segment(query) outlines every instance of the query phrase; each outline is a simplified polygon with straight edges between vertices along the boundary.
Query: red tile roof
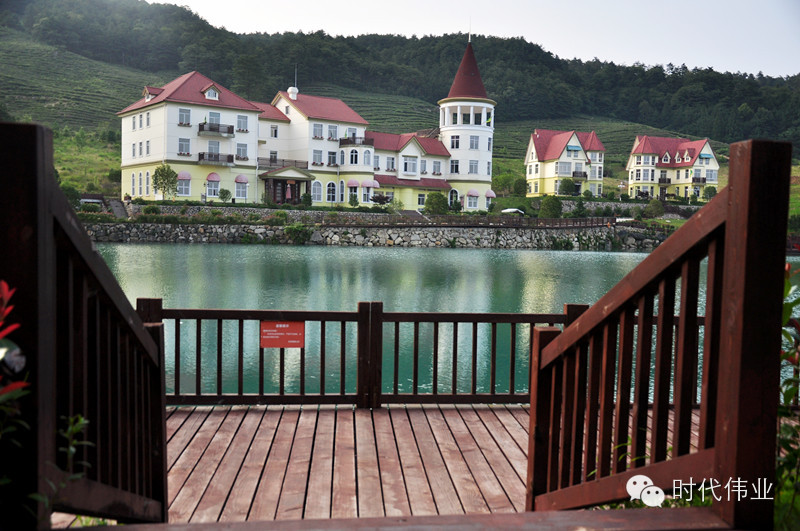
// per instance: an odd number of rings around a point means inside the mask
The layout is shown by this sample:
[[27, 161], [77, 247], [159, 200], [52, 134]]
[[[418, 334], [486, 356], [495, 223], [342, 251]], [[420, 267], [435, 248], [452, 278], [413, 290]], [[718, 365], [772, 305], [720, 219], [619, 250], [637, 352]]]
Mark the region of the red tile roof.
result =
[[[179, 77], [160, 88], [155, 90], [151, 87], [144, 88], [152, 97], [148, 102], [144, 97], [116, 114], [118, 115], [157, 104], [165, 101], [251, 111], [259, 111], [256, 106], [198, 72], [192, 71]], [[202, 91], [212, 85], [219, 90], [219, 100], [206, 99]]]
[[433, 188], [450, 189], [451, 185], [446, 180], [433, 178], [407, 179], [401, 179], [394, 175], [380, 175], [376, 174], [375, 178], [382, 187], [386, 186], [413, 187], [420, 188]]
[[[688, 139], [680, 138], [655, 137], [645, 135], [641, 136], [637, 136], [631, 153], [632, 155], [647, 154], [655, 154], [658, 160], [657, 167], [675, 167], [692, 166], [696, 160], [704, 146], [708, 143], [708, 139], [697, 140], [693, 141]], [[674, 162], [679, 154], [682, 159], [687, 151], [691, 160], [678, 163]], [[665, 153], [669, 153], [670, 163], [665, 163], [661, 162]]]
[[280, 91], [273, 100], [271, 104], [275, 105], [279, 97], [282, 96], [304, 115], [308, 118], [313, 118], [333, 121], [368, 125], [368, 122], [341, 100], [334, 98], [298, 94], [296, 100], [292, 100], [287, 91]]
[[450, 153], [441, 141], [435, 138], [426, 137], [420, 136], [416, 133], [396, 134], [367, 131], [365, 134], [365, 138], [373, 140], [375, 149], [397, 152], [401, 151], [410, 141], [416, 140], [426, 155], [450, 157]]
[[475, 98], [488, 99], [487, 93], [483, 84], [471, 43], [468, 44], [447, 98]]
[[263, 112], [259, 115], [259, 119], [264, 119], [276, 121], [280, 121], [289, 122], [289, 118], [282, 113], [282, 112], [272, 105], [268, 103], [258, 102], [250, 102], [257, 107]]
[[604, 145], [600, 141], [594, 131], [589, 133], [572, 131], [560, 131], [540, 129], [536, 129], [531, 136], [536, 152], [537, 157], [539, 161], [544, 161], [557, 159], [561, 156], [573, 134], [577, 135], [579, 141], [584, 151], [605, 151]]

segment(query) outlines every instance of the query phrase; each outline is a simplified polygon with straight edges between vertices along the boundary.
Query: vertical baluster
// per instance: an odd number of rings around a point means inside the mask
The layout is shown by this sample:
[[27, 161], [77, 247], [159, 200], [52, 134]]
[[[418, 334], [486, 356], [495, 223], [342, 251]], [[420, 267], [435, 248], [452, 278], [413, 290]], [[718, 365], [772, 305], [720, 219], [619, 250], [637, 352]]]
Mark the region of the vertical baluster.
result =
[[217, 319], [217, 355], [216, 362], [217, 366], [216, 381], [216, 392], [217, 396], [221, 396], [223, 389], [223, 322], [221, 319]]
[[491, 325], [491, 350], [490, 373], [490, 378], [489, 395], [495, 395], [496, 391], [496, 369], [497, 347], [497, 323], [493, 322]]
[[394, 324], [394, 354], [393, 358], [394, 364], [393, 370], [394, 376], [393, 391], [396, 396], [399, 392], [399, 374], [400, 342], [399, 338], [400, 334], [400, 322], [396, 321]]
[[699, 258], [695, 256], [690, 258], [683, 263], [682, 270], [680, 311], [675, 372], [673, 449], [673, 457], [688, 453], [690, 449], [691, 433], [692, 408], [696, 394], [698, 333], [697, 320], [697, 302], [699, 287]]
[[599, 403], [598, 405], [600, 374], [601, 376], [602, 342], [597, 333], [592, 333], [589, 342], [589, 358], [587, 398], [584, 437], [584, 453], [585, 461], [583, 482], [595, 479], [598, 473], [597, 456], [597, 435]]
[[670, 382], [670, 372], [672, 364], [675, 279], [671, 275], [661, 281], [659, 287], [659, 311], [658, 315], [656, 349], [652, 432], [651, 439], [653, 448], [650, 462], [659, 462], [666, 459], [668, 439], [668, 425]]
[[516, 323], [510, 323], [510, 351], [509, 374], [509, 395], [515, 395], [515, 382], [516, 360]]
[[618, 473], [625, 471], [628, 465], [627, 458], [629, 454], [628, 440], [630, 402], [632, 370], [633, 344], [635, 313], [634, 307], [628, 307], [622, 312], [620, 324], [620, 346], [618, 367], [615, 417], [616, 419], [614, 441], [613, 470]]
[[326, 321], [320, 321], [320, 373], [319, 382], [320, 387], [319, 391], [321, 397], [326, 395], [325, 389], [326, 363]]
[[614, 408], [614, 390], [616, 355], [617, 321], [614, 320], [605, 324], [603, 334], [601, 387], [600, 394], [600, 427], [599, 436], [600, 440], [598, 474], [602, 477], [609, 475], [611, 470], [610, 466], [613, 434], [612, 428]]
[[284, 397], [285, 393], [285, 348], [280, 348], [279, 351], [279, 395]]
[[457, 377], [458, 355], [458, 322], [453, 322], [453, 332], [452, 355], [452, 385], [451, 394], [455, 396], [457, 393]]
[[724, 258], [724, 239], [720, 233], [716, 238], [709, 243], [707, 271], [703, 356], [703, 372], [700, 411], [700, 429], [698, 445], [700, 449], [710, 448], [714, 446], [714, 436], [716, 420], [717, 389], [719, 365], [720, 320]]
[[305, 379], [306, 369], [306, 352], [305, 348], [301, 348], [300, 351], [300, 395], [303, 396], [306, 394], [306, 383]]
[[259, 367], [258, 388], [258, 392], [259, 396], [264, 396], [264, 389], [265, 355], [265, 349], [260, 347], [259, 348]]
[[477, 394], [477, 360], [478, 338], [478, 323], [474, 321], [472, 329], [472, 346], [471, 359], [472, 363], [471, 384], [471, 394], [473, 395]]
[[558, 465], [558, 483], [557, 488], [562, 488], [568, 486], [569, 482], [572, 453], [574, 422], [577, 413], [575, 409], [576, 366], [577, 356], [577, 348], [564, 354], [562, 384], [563, 393], [562, 397], [563, 407], [560, 408], [560, 422], [563, 427], [561, 442], [558, 453], [559, 460]]
[[345, 355], [346, 351], [346, 321], [341, 321], [340, 326], [340, 373], [339, 377], [340, 381], [340, 393], [343, 397], [346, 393], [346, 380], [345, 376], [346, 372], [346, 359]]
[[638, 307], [637, 336], [637, 354], [635, 384], [632, 414], [633, 421], [631, 451], [631, 466], [636, 467], [645, 466], [645, 459], [647, 452], [647, 441], [651, 360], [652, 354], [652, 333], [654, 298], [652, 293], [647, 293], [639, 300]]
[[431, 323], [433, 324], [433, 349], [432, 372], [432, 395], [438, 395], [438, 374], [439, 342], [439, 321]]
[[174, 319], [175, 333], [175, 348], [174, 365], [175, 369], [174, 380], [174, 392], [176, 396], [180, 396], [181, 370], [181, 320], [179, 317]]
[[238, 395], [240, 396], [244, 394], [243, 384], [244, 360], [244, 320], [239, 318], [238, 323], [238, 365], [237, 369], [238, 377]]
[[545, 426], [548, 431], [548, 456], [547, 465], [548, 491], [552, 491], [557, 489], [559, 485], [559, 451], [561, 440], [561, 419], [563, 384], [563, 359], [558, 359], [542, 370], [550, 374], [546, 377], [550, 384], [549, 403], [549, 426]]
[[413, 355], [413, 394], [416, 395], [418, 394], [418, 382], [419, 360], [419, 322], [415, 320], [414, 324]]
[[201, 354], [202, 348], [202, 319], [196, 319], [196, 340], [195, 347], [196, 353], [195, 368], [196, 372], [195, 377], [195, 394], [199, 397], [201, 394], [202, 388], [201, 384], [202, 380], [202, 358]]
[[581, 342], [576, 349], [575, 380], [576, 378], [573, 423], [573, 440], [571, 461], [570, 486], [581, 482], [581, 475], [585, 473], [582, 466], [584, 455], [584, 424], [586, 417], [587, 385], [589, 354], [589, 346], [587, 342]]

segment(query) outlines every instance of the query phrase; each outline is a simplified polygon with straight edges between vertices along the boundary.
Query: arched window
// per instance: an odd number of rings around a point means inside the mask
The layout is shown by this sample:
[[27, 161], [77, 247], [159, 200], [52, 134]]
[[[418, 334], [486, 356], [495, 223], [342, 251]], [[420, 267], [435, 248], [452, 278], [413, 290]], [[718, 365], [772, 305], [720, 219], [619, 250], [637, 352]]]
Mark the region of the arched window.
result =
[[449, 196], [449, 205], [453, 205], [459, 202], [459, 198], [458, 191], [455, 189], [451, 189]]
[[337, 202], [344, 203], [345, 199], [345, 183], [343, 180], [339, 182], [339, 201]]
[[142, 197], [143, 187], [143, 181], [142, 172], [139, 172], [138, 179], [138, 195]]
[[145, 195], [148, 196], [150, 195], [150, 175], [149, 171], [147, 171], [145, 177], [146, 178], [145, 185]]
[[313, 181], [311, 191], [312, 201], [317, 202], [322, 202], [322, 184], [317, 181]]
[[366, 150], [364, 153], [364, 164], [366, 165], [370, 165], [371, 163], [371, 154], [370, 150]]
[[344, 165], [345, 163], [345, 153], [342, 149], [342, 151], [340, 151], [340, 165]]
[[336, 203], [336, 185], [334, 182], [330, 182], [327, 184], [326, 197], [326, 201], [332, 203]]
[[131, 196], [135, 196], [136, 194], [135, 192], [136, 188], [135, 173], [132, 173], [131, 178]]
[[355, 148], [350, 151], [350, 164], [358, 164], [358, 152]]

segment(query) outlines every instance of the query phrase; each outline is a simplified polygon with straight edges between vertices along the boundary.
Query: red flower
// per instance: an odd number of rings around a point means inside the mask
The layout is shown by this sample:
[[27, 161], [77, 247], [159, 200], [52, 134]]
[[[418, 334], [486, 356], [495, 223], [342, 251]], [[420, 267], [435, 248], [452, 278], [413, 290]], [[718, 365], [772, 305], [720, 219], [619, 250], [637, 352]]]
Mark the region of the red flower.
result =
[[0, 389], [0, 395], [7, 394], [19, 389], [29, 386], [29, 382], [22, 381], [18, 381], [10, 384]]

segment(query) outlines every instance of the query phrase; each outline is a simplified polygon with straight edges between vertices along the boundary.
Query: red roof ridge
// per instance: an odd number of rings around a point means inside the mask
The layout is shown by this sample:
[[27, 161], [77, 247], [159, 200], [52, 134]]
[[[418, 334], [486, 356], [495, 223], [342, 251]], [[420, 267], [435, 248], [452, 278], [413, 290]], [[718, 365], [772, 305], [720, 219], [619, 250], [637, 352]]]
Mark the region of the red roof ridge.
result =
[[455, 76], [448, 95], [445, 99], [464, 98], [489, 99], [482, 80], [471, 42], [469, 41]]
[[280, 97], [282, 97], [307, 118], [313, 118], [334, 121], [367, 125], [369, 122], [362, 117], [342, 100], [337, 98], [304, 94], [298, 93], [296, 99], [292, 99], [287, 91], [279, 91], [272, 101], [272, 105], [275, 105]]

